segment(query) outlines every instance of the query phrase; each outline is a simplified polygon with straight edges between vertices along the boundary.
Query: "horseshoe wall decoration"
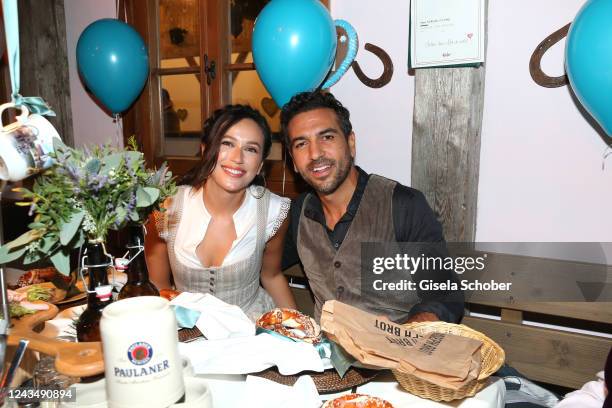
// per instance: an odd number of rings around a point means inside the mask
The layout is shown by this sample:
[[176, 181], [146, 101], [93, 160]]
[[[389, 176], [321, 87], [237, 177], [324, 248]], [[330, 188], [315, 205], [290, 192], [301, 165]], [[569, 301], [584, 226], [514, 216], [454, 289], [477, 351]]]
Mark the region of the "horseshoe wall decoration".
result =
[[380, 88], [389, 83], [393, 75], [393, 64], [388, 54], [381, 48], [370, 43], [365, 43], [364, 49], [376, 55], [381, 60], [384, 69], [382, 74], [378, 78], [374, 79], [367, 77], [356, 60], [352, 62], [352, 67], [358, 79], [367, 86], [373, 88]]
[[535, 49], [530, 59], [529, 66], [529, 70], [532, 78], [538, 85], [549, 88], [554, 88], [563, 86], [568, 84], [568, 80], [567, 75], [552, 77], [545, 74], [541, 68], [541, 60], [544, 54], [554, 45], [562, 39], [567, 36], [571, 23], [569, 23], [544, 39]]

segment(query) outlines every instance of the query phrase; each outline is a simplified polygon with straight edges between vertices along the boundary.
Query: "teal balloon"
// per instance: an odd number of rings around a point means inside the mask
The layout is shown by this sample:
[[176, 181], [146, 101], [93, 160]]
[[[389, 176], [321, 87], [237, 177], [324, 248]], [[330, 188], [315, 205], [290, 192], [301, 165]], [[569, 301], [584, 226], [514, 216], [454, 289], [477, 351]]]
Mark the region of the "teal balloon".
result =
[[337, 43], [335, 25], [327, 9], [317, 0], [272, 0], [265, 6], [256, 19], [252, 37], [252, 51], [256, 70], [265, 87], [280, 108], [288, 102], [293, 95], [300, 92], [312, 90], [319, 87], [331, 69], [335, 56]]
[[612, 0], [590, 0], [581, 8], [571, 25], [566, 42], [566, 70], [570, 84], [579, 101], [604, 130], [608, 136], [612, 136]]
[[136, 30], [124, 22], [114, 19], [101, 19], [92, 23], [83, 31], [78, 40], [76, 52], [79, 73], [90, 92], [113, 114], [118, 114], [127, 110], [140, 94], [147, 80], [149, 69], [147, 50], [143, 40]]

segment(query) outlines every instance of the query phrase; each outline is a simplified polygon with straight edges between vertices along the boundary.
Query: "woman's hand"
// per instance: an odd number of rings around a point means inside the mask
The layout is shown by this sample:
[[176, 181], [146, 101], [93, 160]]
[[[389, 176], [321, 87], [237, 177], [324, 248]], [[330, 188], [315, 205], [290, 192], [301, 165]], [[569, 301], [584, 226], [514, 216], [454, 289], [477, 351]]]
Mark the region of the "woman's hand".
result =
[[286, 218], [277, 232], [268, 242], [264, 251], [262, 264], [261, 277], [262, 285], [271, 296], [277, 307], [286, 308], [297, 309], [295, 299], [286, 279], [281, 270], [281, 262], [284, 240], [288, 227], [288, 218]]

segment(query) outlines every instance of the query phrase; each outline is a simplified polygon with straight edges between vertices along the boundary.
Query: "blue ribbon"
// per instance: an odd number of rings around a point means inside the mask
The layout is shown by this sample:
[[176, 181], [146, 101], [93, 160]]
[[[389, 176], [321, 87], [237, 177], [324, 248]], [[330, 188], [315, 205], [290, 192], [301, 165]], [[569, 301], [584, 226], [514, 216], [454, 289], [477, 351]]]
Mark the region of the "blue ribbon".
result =
[[38, 97], [23, 97], [19, 94], [20, 84], [20, 63], [19, 40], [19, 32], [18, 15], [17, 0], [3, 0], [3, 7], [7, 46], [7, 52], [12, 91], [12, 102], [17, 106], [25, 106], [30, 112], [50, 116], [55, 116], [55, 114], [42, 98]]
[[346, 56], [337, 69], [332, 75], [322, 86], [323, 89], [327, 89], [334, 85], [346, 72], [350, 67], [356, 56], [358, 49], [358, 39], [357, 32], [350, 23], [345, 20], [337, 19], [335, 21], [335, 25], [344, 29], [348, 38], [348, 47]]

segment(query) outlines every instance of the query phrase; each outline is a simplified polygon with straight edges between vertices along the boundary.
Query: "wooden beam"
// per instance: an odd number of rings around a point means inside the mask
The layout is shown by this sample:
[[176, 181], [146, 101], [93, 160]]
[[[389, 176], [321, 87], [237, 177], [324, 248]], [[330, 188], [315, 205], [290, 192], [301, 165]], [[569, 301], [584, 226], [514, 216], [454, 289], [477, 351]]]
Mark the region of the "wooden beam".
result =
[[475, 236], [477, 197], [479, 173], [480, 139], [484, 96], [485, 66], [476, 67], [417, 69], [415, 73], [415, 90], [412, 141], [412, 186], [422, 191], [443, 224], [446, 240], [451, 241], [473, 242]]
[[478, 302], [481, 304], [500, 307], [504, 310], [514, 310], [563, 317], [607, 324], [612, 324], [612, 303], [608, 302], [540, 302], [524, 303], [518, 302], [510, 304], [499, 302], [492, 303]]
[[64, 4], [64, 0], [50, 0], [46, 1], [30, 0], [21, 0], [19, 4], [20, 52], [21, 73], [20, 78], [21, 86], [20, 93], [24, 96], [40, 96], [45, 99], [58, 116], [47, 118], [55, 127], [65, 143], [70, 146], [74, 145], [67, 55]]
[[480, 139], [484, 94], [485, 67], [477, 68], [447, 68], [417, 69], [415, 76], [415, 96], [412, 141], [412, 186], [422, 191], [443, 224], [445, 236], [448, 241], [467, 242], [473, 241], [475, 237], [477, 198], [479, 172]]

